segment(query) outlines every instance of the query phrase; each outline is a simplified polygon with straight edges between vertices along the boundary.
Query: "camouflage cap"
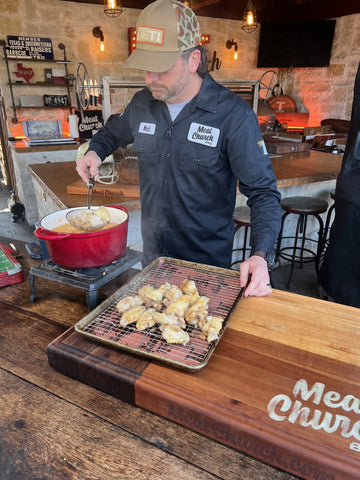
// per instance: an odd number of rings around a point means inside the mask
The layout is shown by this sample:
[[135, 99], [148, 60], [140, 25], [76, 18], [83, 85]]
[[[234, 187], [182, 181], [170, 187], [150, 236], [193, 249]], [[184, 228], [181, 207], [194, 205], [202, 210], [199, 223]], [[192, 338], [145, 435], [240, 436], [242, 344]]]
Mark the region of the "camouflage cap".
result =
[[157, 0], [146, 7], [141, 13], [137, 21], [136, 28], [136, 48], [127, 60], [122, 65], [126, 68], [134, 68], [152, 72], [163, 72], [169, 69], [177, 60], [181, 55], [182, 51], [192, 48], [200, 44], [201, 36], [199, 23], [194, 13], [190, 8], [180, 1], [168, 0]]

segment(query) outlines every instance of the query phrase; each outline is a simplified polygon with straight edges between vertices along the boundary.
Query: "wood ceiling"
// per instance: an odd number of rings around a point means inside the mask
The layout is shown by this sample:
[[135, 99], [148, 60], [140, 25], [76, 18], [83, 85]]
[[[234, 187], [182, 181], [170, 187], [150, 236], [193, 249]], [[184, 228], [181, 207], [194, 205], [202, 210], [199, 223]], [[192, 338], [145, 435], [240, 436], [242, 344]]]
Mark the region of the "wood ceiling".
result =
[[[360, 13], [360, 0], [252, 0], [256, 7], [258, 23], [265, 23], [277, 21], [289, 21], [312, 20], [327, 19], [339, 17], [357, 13]], [[248, 0], [192, 0], [192, 7], [197, 15], [218, 18], [241, 20]], [[152, 1], [150, 0], [121, 0], [122, 7], [142, 9]], [[60, 1], [74, 1], [78, 3], [91, 4], [104, 4], [103, 0], [57, 0]]]

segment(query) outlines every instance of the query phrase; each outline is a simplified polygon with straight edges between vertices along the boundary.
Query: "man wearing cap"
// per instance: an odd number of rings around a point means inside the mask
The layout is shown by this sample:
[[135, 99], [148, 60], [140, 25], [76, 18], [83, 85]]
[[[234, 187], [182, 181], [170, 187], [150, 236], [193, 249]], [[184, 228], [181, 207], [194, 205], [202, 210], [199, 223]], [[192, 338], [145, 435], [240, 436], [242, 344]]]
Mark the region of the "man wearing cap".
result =
[[145, 264], [160, 256], [167, 256], [230, 269], [234, 228], [233, 213], [235, 205], [237, 180], [241, 192], [247, 196], [251, 214], [251, 256], [240, 265], [240, 286], [246, 286], [245, 295], [263, 296], [271, 293], [267, 261], [271, 256], [280, 226], [280, 199], [271, 163], [267, 154], [256, 115], [247, 103], [228, 89], [216, 83], [208, 73], [204, 50], [200, 43], [201, 37], [199, 23], [193, 11], [181, 2], [170, 0], [157, 0], [142, 11], [136, 25], [137, 47], [122, 66], [144, 70], [147, 87], [136, 94], [122, 113], [104, 126], [92, 139], [87, 154], [77, 161], [77, 171], [86, 183], [90, 174], [97, 176], [100, 162], [118, 148], [132, 144], [138, 156], [139, 164], [143, 247]]

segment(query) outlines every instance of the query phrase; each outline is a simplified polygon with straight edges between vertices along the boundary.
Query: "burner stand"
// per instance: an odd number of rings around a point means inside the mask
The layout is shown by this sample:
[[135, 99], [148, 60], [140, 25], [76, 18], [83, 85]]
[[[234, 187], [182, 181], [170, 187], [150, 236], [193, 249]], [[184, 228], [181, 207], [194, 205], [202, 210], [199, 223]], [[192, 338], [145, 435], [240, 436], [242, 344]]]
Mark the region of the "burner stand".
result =
[[98, 303], [98, 292], [99, 288], [106, 284], [137, 263], [142, 260], [142, 252], [137, 251], [127, 248], [123, 257], [115, 261], [110, 264], [94, 268], [77, 269], [73, 269], [57, 265], [50, 259], [45, 260], [37, 265], [32, 267], [29, 273], [29, 281], [31, 292], [30, 302], [34, 302], [35, 298], [35, 278], [36, 276], [75, 287], [86, 291], [86, 299], [89, 310], [94, 309]]

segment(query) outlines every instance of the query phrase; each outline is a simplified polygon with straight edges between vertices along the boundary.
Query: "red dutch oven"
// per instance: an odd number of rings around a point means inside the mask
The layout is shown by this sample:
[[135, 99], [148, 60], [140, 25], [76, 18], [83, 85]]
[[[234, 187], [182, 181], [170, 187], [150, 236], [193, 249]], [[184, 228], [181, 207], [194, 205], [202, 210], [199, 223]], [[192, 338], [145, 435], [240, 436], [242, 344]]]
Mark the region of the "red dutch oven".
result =
[[126, 249], [129, 217], [127, 208], [120, 206], [112, 205], [107, 207], [110, 213], [111, 218], [110, 222], [117, 225], [106, 229], [93, 232], [65, 233], [53, 231], [53, 229], [67, 223], [66, 214], [74, 208], [54, 212], [42, 218], [40, 222], [40, 226], [35, 230], [35, 236], [41, 240], [44, 240], [50, 257], [56, 264], [70, 268], [88, 268], [106, 265], [120, 258], [124, 255]]

